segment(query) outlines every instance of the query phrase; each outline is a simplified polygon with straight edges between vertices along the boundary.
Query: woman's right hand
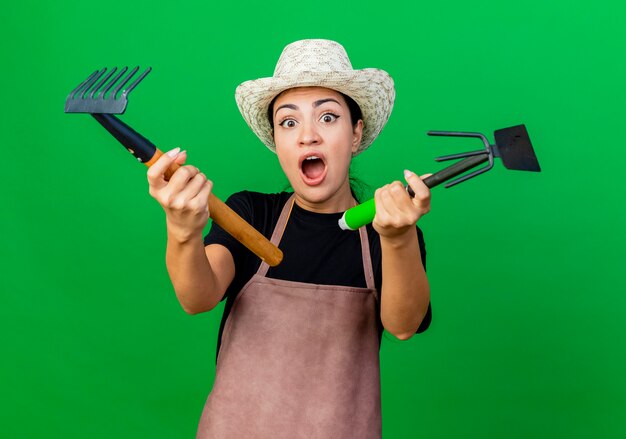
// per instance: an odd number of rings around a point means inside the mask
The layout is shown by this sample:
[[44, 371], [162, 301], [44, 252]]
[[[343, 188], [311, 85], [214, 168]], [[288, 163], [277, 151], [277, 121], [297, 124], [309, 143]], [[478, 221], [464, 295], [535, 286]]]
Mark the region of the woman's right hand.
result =
[[[150, 195], [158, 201], [165, 211], [168, 231], [168, 236], [180, 242], [185, 242], [196, 236], [202, 236], [202, 231], [206, 225], [209, 217], [208, 199], [212, 188], [212, 182], [194, 166], [189, 165], [183, 166], [187, 158], [186, 152], [176, 148], [160, 157], [148, 170], [147, 174]], [[172, 176], [168, 182], [165, 178], [165, 172], [174, 162], [181, 166]]]

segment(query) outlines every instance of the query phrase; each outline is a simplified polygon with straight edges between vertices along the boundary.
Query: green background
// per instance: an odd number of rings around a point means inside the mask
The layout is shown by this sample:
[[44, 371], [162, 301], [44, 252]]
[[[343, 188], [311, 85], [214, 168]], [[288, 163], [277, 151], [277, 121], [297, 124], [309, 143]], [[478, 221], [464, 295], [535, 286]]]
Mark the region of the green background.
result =
[[430, 330], [403, 343], [385, 338], [381, 352], [385, 438], [515, 437], [626, 437], [626, 301], [623, 192], [626, 9], [621, 1], [433, 2], [128, 2], [88, 2], [17, 1], [4, 6], [0, 19], [2, 74], [1, 130], [0, 301], [0, 436], [10, 438], [193, 438], [203, 404], [212, 385], [216, 337], [222, 309], [191, 318], [179, 307], [164, 266], [165, 230], [163, 210], [148, 194], [144, 167], [138, 164], [89, 116], [62, 113], [67, 93], [96, 68], [118, 65], [152, 66], [154, 70], [134, 92], [124, 119], [164, 150], [180, 145], [189, 151], [189, 162], [200, 167], [215, 183], [214, 192], [223, 199], [237, 190], [279, 191], [287, 184], [275, 157], [256, 139], [239, 114], [233, 98], [235, 86], [248, 79], [270, 76], [283, 46], [300, 38], [333, 38], [345, 46], [355, 68], [376, 67], [387, 70], [395, 80], [398, 96], [391, 119], [374, 146], [355, 161], [356, 173], [374, 188], [401, 177], [404, 167], [424, 174], [441, 168], [434, 156], [479, 148], [476, 139], [449, 141], [424, 135], [430, 129], [484, 132], [491, 140], [495, 129], [526, 123], [543, 170], [541, 174], [507, 171], [500, 165], [488, 174], [452, 189], [434, 188], [431, 213], [419, 221], [426, 238], [434, 317]]

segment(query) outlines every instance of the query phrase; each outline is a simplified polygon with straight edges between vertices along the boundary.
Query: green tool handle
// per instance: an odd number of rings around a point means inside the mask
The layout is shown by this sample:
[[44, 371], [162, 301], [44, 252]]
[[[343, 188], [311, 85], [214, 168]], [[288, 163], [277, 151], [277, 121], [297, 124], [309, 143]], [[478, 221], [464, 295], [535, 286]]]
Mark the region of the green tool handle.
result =
[[[428, 177], [423, 180], [427, 187], [432, 188], [465, 172], [489, 160], [489, 156], [487, 153], [466, 158], [447, 167]], [[359, 205], [347, 210], [339, 221], [339, 226], [344, 230], [357, 230], [361, 227], [372, 222], [376, 213], [375, 200], [371, 199]], [[410, 195], [414, 196], [413, 190], [407, 188]]]

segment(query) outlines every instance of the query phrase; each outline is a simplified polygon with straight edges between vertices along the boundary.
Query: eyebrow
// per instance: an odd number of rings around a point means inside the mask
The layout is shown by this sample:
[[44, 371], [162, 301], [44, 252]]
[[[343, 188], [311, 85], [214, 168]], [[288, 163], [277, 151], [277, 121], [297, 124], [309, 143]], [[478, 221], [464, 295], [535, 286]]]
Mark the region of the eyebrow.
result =
[[314, 108], [318, 107], [323, 104], [327, 102], [334, 102], [340, 105], [341, 105], [338, 101], [332, 98], [327, 98], [325, 99], [321, 99], [314, 102], [313, 105]]
[[[327, 102], [334, 102], [338, 104], [339, 105], [341, 105], [338, 101], [332, 98], [328, 98], [324, 99], [321, 99], [314, 102], [313, 103], [313, 107], [316, 108], [323, 104]], [[297, 105], [291, 104], [284, 104], [280, 106], [275, 110], [274, 115], [276, 115], [279, 110], [285, 108], [291, 109], [293, 110], [297, 110], [299, 109]]]
[[274, 115], [276, 115], [279, 110], [284, 108], [288, 108], [294, 110], [298, 110], [298, 108], [296, 105], [292, 104], [285, 104], [280, 106], [275, 110]]

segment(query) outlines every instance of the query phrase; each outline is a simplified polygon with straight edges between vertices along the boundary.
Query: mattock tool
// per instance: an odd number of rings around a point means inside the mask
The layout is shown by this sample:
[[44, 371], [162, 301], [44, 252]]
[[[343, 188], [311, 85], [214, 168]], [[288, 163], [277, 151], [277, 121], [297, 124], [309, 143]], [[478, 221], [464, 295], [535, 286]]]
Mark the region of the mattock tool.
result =
[[[486, 165], [447, 183], [445, 187], [447, 188], [468, 180], [493, 168], [494, 164], [494, 158], [500, 158], [507, 169], [540, 172], [540, 167], [524, 124], [510, 127], [494, 131], [495, 144], [491, 145], [484, 134], [475, 132], [435, 131], [428, 131], [427, 135], [433, 136], [474, 137], [482, 140], [485, 149], [463, 153], [443, 156], [434, 159], [438, 161], [446, 161], [456, 159], [463, 159], [450, 166], [439, 171], [423, 180], [427, 187], [432, 188], [486, 162]], [[364, 225], [371, 223], [375, 216], [375, 201], [373, 199], [347, 210], [339, 221], [339, 226], [345, 230], [355, 230]], [[415, 196], [414, 191], [407, 185], [407, 190], [411, 197]]]
[[[128, 102], [128, 95], [145, 77], [152, 69], [148, 68], [142, 73], [126, 88], [123, 87], [128, 84], [138, 71], [140, 67], [136, 67], [125, 76], [128, 68], [124, 67], [113, 77], [117, 70], [116, 66], [106, 74], [107, 68], [94, 72], [80, 84], [68, 95], [65, 106], [65, 113], [89, 113], [121, 143], [139, 161], [150, 167], [164, 153], [151, 142], [113, 115], [124, 113]], [[209, 197], [210, 215], [212, 219], [216, 223], [264, 261], [271, 266], [277, 266], [282, 260], [282, 251], [275, 246], [265, 237], [219, 199], [212, 192]], [[180, 166], [174, 162], [164, 174], [167, 181]]]
[[[483, 133], [471, 132], [439, 131], [427, 131], [428, 136], [472, 137], [481, 139], [485, 149], [470, 152], [443, 156], [435, 158], [437, 162], [459, 159], [464, 159], [436, 173], [424, 180], [425, 184], [430, 188], [450, 179], [483, 163], [488, 162], [488, 164], [455, 180], [449, 182], [444, 186], [447, 188], [468, 180], [493, 168], [494, 164], [494, 158], [500, 158], [507, 169], [540, 172], [540, 167], [524, 124], [494, 131], [495, 144], [491, 145]], [[413, 191], [408, 188], [410, 195], [414, 196]]]

